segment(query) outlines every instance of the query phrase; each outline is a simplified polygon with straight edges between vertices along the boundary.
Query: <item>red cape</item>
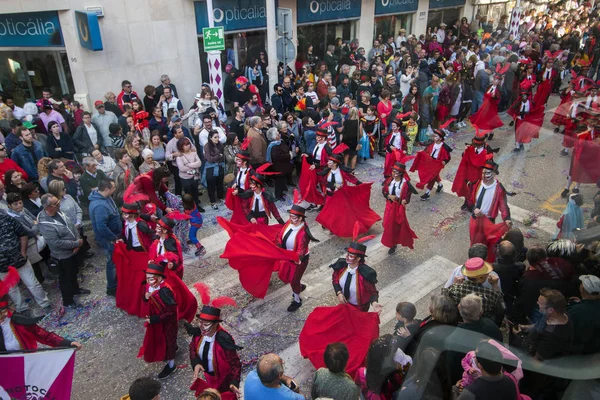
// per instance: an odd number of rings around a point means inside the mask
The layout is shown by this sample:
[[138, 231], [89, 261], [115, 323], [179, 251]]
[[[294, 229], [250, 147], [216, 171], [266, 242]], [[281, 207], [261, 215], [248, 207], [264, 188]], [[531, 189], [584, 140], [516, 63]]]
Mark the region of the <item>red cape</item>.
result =
[[399, 162], [406, 165], [409, 161], [415, 158], [416, 156], [412, 156], [407, 154], [404, 150], [394, 150], [394, 151], [386, 153], [384, 164], [384, 177], [388, 177], [392, 175], [393, 165], [397, 162]]
[[301, 354], [304, 358], [308, 358], [317, 369], [325, 366], [323, 356], [325, 350], [328, 344], [338, 342], [345, 343], [349, 351], [349, 359], [345, 370], [350, 376], [354, 376], [357, 369], [363, 366], [371, 342], [379, 336], [379, 317], [377, 313], [360, 311], [347, 304], [341, 304], [334, 307], [316, 307], [308, 317], [299, 336], [299, 345]]
[[336, 235], [340, 237], [352, 237], [355, 222], [359, 222], [359, 234], [366, 233], [372, 225], [382, 218], [371, 209], [369, 204], [371, 191], [372, 182], [360, 184], [356, 186], [344, 185], [331, 196], [327, 200], [323, 209], [315, 220]]
[[441, 161], [434, 159], [428, 154], [424, 151], [418, 152], [414, 161], [410, 169], [410, 172], [418, 171], [419, 181], [416, 185], [416, 188], [423, 189], [427, 183], [436, 178], [444, 167]]
[[573, 181], [580, 183], [596, 183], [600, 178], [600, 143], [597, 138], [595, 141], [579, 139], [577, 139], [573, 153], [570, 173]]
[[471, 246], [477, 243], [485, 244], [489, 250], [487, 260], [489, 262], [494, 262], [495, 258], [495, 251], [493, 251], [497, 243], [510, 228], [505, 222], [495, 224], [486, 217], [479, 217], [475, 218], [471, 217], [470, 220], [469, 230], [470, 232]]
[[573, 102], [572, 95], [568, 91], [563, 97], [560, 104], [555, 111], [553, 116], [550, 122], [555, 125], [559, 126], [564, 125], [568, 117], [569, 111]]
[[116, 266], [117, 278], [116, 306], [130, 314], [141, 318], [147, 315], [147, 308], [142, 300], [145, 292], [145, 281], [146, 277], [145, 272], [148, 266], [149, 257], [147, 252], [128, 251], [124, 242], [116, 242], [114, 247], [113, 260]]
[[539, 132], [543, 123], [545, 114], [545, 105], [536, 106], [534, 102], [530, 102], [532, 109], [529, 113], [527, 113], [523, 119], [518, 119], [519, 113], [515, 110], [519, 110], [519, 106], [515, 109], [515, 104], [520, 103], [520, 100], [519, 100], [513, 104], [507, 113], [515, 118], [515, 141], [519, 143], [530, 143], [533, 138], [539, 138]]
[[504, 125], [498, 114], [498, 107], [499, 99], [493, 99], [489, 93], [485, 93], [482, 105], [477, 112], [469, 117], [472, 124], [479, 128], [481, 130], [493, 130], [501, 127]]
[[463, 155], [458, 168], [456, 174], [452, 187], [452, 191], [456, 193], [460, 197], [469, 197], [469, 189], [466, 182], [474, 182], [481, 179], [483, 166], [486, 162], [487, 152], [485, 149], [480, 153], [478, 154], [473, 146], [468, 146]]
[[185, 320], [189, 322], [192, 322], [198, 309], [198, 305], [197, 300], [185, 284], [174, 271], [167, 268], [165, 268], [167, 284], [171, 287], [175, 295], [175, 299], [177, 303], [178, 320]]
[[235, 233], [228, 242], [223, 253], [219, 258], [228, 259], [230, 267], [238, 271], [240, 282], [245, 289], [255, 297], [264, 298], [267, 292], [272, 272], [275, 271], [278, 262], [287, 260], [297, 262], [299, 257], [295, 252], [282, 249], [261, 233], [248, 233], [240, 230]]
[[237, 196], [233, 194], [234, 189], [228, 187], [226, 195], [225, 202], [226, 207], [232, 211], [232, 216], [230, 221], [236, 224], [245, 225], [250, 224], [245, 215], [243, 211], [242, 204], [242, 199]]
[[398, 244], [413, 249], [414, 239], [419, 239], [415, 233], [410, 227], [406, 214], [405, 206], [398, 202], [387, 201], [384, 215], [383, 224], [384, 231], [382, 235], [381, 242], [385, 247], [392, 247]]
[[303, 199], [310, 203], [321, 205], [325, 203], [325, 199], [324, 195], [317, 190], [317, 186], [319, 181], [318, 177], [316, 174], [316, 169], [310, 170], [311, 165], [306, 161], [306, 157], [302, 157], [302, 172], [299, 179], [298, 186]]
[[[205, 380], [201, 378], [197, 378], [193, 383], [190, 388], [190, 390], [193, 390], [198, 395], [204, 391], [205, 390], [211, 388]], [[221, 397], [222, 400], [236, 400], [236, 396], [233, 392], [229, 391], [229, 392], [220, 393]]]
[[236, 232], [240, 231], [248, 233], [259, 233], [265, 236], [274, 244], [276, 243], [277, 236], [282, 229], [283, 225], [279, 224], [270, 225], [260, 224], [252, 224], [252, 223], [240, 225], [231, 222], [222, 217], [217, 217], [216, 219], [219, 224], [224, 230], [225, 228], [231, 239]]

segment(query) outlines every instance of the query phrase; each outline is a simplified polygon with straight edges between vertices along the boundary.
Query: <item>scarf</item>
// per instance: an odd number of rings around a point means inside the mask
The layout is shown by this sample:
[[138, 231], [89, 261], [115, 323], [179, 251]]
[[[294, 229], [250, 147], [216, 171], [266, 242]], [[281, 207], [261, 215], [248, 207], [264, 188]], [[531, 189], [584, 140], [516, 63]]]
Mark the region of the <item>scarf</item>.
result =
[[268, 163], [272, 163], [271, 151], [273, 147], [274, 147], [281, 144], [281, 140], [277, 140], [279, 141], [273, 141], [269, 143], [266, 154], [266, 160]]

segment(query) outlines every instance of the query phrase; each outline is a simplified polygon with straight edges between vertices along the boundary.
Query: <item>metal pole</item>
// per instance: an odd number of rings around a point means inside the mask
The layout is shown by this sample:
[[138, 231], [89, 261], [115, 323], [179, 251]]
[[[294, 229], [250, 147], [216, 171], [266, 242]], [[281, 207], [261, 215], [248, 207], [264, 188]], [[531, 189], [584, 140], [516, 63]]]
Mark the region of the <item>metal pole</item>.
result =
[[[223, 69], [221, 63], [221, 51], [215, 50], [207, 52], [207, 61], [209, 73], [209, 86], [218, 99], [219, 103], [223, 108], [225, 106], [224, 101], [223, 82], [224, 80], [222, 74]], [[208, 23], [210, 28], [214, 28], [214, 17], [213, 0], [206, 0]]]
[[[269, 100], [273, 93], [273, 85], [278, 82], [277, 65], [278, 64], [276, 46], [277, 35], [275, 26], [273, 24], [267, 26], [267, 45], [268, 65], [267, 72], [269, 79], [269, 94], [270, 92]], [[276, 15], [275, 0], [266, 0], [266, 17], [267, 21], [276, 21]]]

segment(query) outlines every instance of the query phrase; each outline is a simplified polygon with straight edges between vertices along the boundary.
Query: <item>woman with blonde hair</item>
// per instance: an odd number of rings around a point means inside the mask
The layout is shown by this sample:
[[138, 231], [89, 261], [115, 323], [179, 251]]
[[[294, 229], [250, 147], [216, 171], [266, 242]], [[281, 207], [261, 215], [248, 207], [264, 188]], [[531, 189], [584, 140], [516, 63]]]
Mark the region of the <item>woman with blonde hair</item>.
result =
[[117, 117], [119, 117], [123, 114], [120, 108], [117, 104], [116, 99], [117, 96], [113, 92], [109, 91], [104, 96], [106, 100], [104, 104], [105, 106], [105, 110], [113, 112]]
[[48, 192], [48, 186], [47, 182], [48, 176], [48, 164], [53, 160], [49, 157], [42, 157], [38, 162], [37, 166], [39, 181], [40, 186], [41, 186], [44, 191], [44, 192]]
[[124, 148], [127, 152], [131, 159], [134, 166], [137, 171], [144, 161], [142, 155], [142, 151], [143, 147], [142, 140], [138, 136], [130, 135], [125, 138]]

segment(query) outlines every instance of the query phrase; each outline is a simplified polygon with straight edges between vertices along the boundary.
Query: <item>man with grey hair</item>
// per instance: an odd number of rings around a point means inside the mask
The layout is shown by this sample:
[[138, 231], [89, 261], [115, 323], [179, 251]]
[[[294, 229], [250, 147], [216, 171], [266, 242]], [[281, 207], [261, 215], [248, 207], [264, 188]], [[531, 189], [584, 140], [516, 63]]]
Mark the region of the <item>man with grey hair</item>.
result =
[[502, 343], [502, 335], [498, 327], [491, 319], [483, 317], [483, 307], [482, 298], [478, 295], [474, 293], [470, 293], [462, 298], [458, 306], [458, 309], [462, 319], [463, 319], [463, 323], [459, 325], [459, 328], [477, 332], [485, 335]]
[[284, 370], [283, 361], [278, 355], [271, 353], [260, 356], [256, 370], [251, 371], [246, 378], [244, 385], [244, 398], [247, 400], [261, 400], [265, 399], [274, 400], [302, 400], [306, 398], [299, 393], [298, 385], [289, 377], [283, 374]]
[[92, 157], [84, 157], [82, 161], [83, 166], [85, 171], [81, 176], [80, 181], [81, 188], [83, 192], [82, 202], [85, 204], [89, 204], [89, 196], [92, 191], [97, 190], [98, 186], [98, 182], [103, 179], [107, 179], [107, 177], [103, 171], [98, 169], [98, 162]]
[[179, 98], [175, 85], [171, 83], [170, 77], [166, 74], [164, 74], [160, 76], [161, 84], [156, 87], [156, 96], [160, 97], [164, 94], [164, 90], [166, 87], [170, 87], [172, 91], [172, 94], [177, 98]]
[[262, 118], [258, 116], [254, 116], [248, 119], [249, 129], [247, 135], [249, 141], [248, 150], [250, 154], [250, 163], [254, 170], [266, 162], [267, 142], [261, 130], [263, 126]]

